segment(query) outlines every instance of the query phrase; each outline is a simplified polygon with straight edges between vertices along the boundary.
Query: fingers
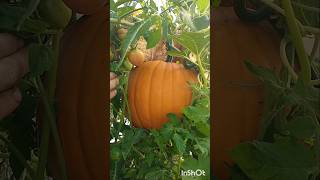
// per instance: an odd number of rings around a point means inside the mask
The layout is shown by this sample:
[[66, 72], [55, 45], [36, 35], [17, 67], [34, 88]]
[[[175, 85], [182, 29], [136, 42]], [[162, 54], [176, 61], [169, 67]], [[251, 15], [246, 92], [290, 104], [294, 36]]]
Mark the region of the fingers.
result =
[[116, 87], [117, 87], [119, 83], [119, 79], [117, 78], [116, 74], [115, 74], [111, 72], [110, 73], [110, 99], [112, 99], [115, 95], [116, 97], [117, 90], [116, 92]]
[[6, 116], [11, 113], [17, 108], [21, 101], [22, 97], [20, 92], [18, 88], [14, 88], [7, 91], [1, 93], [0, 96], [0, 120], [4, 118]]
[[27, 48], [23, 48], [21, 49], [15, 53], [9, 56], [3, 57], [5, 58], [0, 59], [0, 92], [7, 89], [11, 88], [14, 84], [28, 72], [28, 53]]
[[110, 73], [110, 90], [114, 90], [118, 85], [119, 84], [119, 80], [114, 73]]
[[110, 73], [110, 80], [115, 79], [117, 77], [115, 73], [111, 72]]
[[10, 55], [17, 51], [18, 49], [22, 48], [24, 44], [22, 40], [13, 35], [6, 33], [0, 33], [0, 59], [2, 58]]
[[115, 91], [117, 90], [114, 90], [110, 91], [110, 100], [114, 97], [115, 97], [117, 92]]

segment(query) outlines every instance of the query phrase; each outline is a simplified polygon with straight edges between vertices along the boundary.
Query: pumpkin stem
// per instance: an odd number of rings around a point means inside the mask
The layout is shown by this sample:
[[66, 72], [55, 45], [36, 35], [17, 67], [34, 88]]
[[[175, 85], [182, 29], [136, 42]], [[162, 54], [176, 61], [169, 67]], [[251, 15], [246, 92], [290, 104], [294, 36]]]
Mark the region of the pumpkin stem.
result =
[[[175, 49], [172, 45], [173, 44], [172, 41], [167, 41], [166, 43], [167, 51], [169, 51]], [[173, 60], [173, 56], [167, 55], [166, 63], [167, 62], [172, 62]]]
[[287, 22], [292, 41], [296, 49], [297, 54], [299, 58], [298, 58], [300, 66], [301, 66], [301, 79], [302, 79], [304, 83], [309, 84], [311, 80], [311, 68], [309, 60], [304, 48], [304, 45], [302, 39], [302, 35], [300, 31], [300, 29], [296, 21], [296, 20], [293, 8], [290, 0], [282, 0], [282, 4], [285, 11], [285, 15]]
[[60, 170], [63, 178], [65, 180], [67, 179], [66, 167], [64, 158], [61, 144], [57, 128], [56, 123], [53, 107], [53, 100], [55, 96], [56, 82], [57, 71], [58, 65], [58, 58], [59, 50], [60, 46], [61, 32], [54, 35], [53, 41], [54, 59], [52, 63], [53, 64], [48, 73], [48, 85], [47, 89], [45, 89], [39, 76], [38, 78], [37, 76], [35, 84], [39, 89], [41, 95], [42, 103], [44, 106], [45, 112], [44, 119], [42, 127], [42, 135], [41, 139], [40, 152], [39, 163], [37, 169], [36, 179], [43, 179], [48, 156], [49, 141], [50, 137], [50, 133], [52, 134], [56, 149], [59, 163]]

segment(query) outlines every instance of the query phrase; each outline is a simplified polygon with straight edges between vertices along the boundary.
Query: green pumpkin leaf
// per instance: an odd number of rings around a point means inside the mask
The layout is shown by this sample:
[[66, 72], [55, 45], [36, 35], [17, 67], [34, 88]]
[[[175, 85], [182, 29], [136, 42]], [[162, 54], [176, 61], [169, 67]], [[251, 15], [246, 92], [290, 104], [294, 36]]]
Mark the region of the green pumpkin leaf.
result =
[[196, 122], [194, 123], [201, 122], [207, 122], [209, 118], [209, 111], [210, 111], [207, 107], [193, 106], [189, 106], [183, 109], [183, 113], [186, 117], [192, 121]]
[[204, 29], [204, 30], [196, 32], [184, 32], [179, 35], [171, 35], [170, 37], [178, 43], [189, 50], [193, 53], [198, 56], [200, 56], [204, 50], [205, 50], [209, 47], [210, 39], [210, 33], [209, 29]]
[[287, 179], [308, 180], [310, 175], [317, 171], [317, 161], [314, 157], [315, 153], [312, 149], [307, 148], [305, 145], [285, 139], [279, 139], [274, 143], [259, 142], [245, 143], [241, 144], [234, 148], [231, 152], [231, 156], [243, 171], [248, 175], [250, 179], [257, 180], [264, 180], [271, 179], [280, 180]]
[[159, 28], [155, 30], [151, 32], [150, 32], [146, 38], [147, 43], [147, 47], [145, 48], [149, 49], [154, 47], [160, 42], [162, 35], [161, 28]]
[[273, 87], [278, 89], [282, 89], [281, 82], [278, 76], [271, 70], [267, 68], [260, 66], [254, 64], [248, 61], [245, 61], [245, 64], [248, 70], [254, 75], [262, 81], [267, 84], [272, 86]]
[[317, 121], [317, 119], [311, 116], [301, 116], [299, 117], [295, 117], [288, 122], [287, 128], [290, 133], [295, 137], [301, 139], [301, 138], [303, 139], [312, 138], [316, 133], [316, 129], [319, 128], [316, 123]]
[[[181, 175], [182, 179], [185, 180], [209, 180], [210, 176], [210, 158], [207, 156], [201, 156], [197, 159], [196, 159], [192, 157], [187, 157], [182, 164], [182, 168], [184, 172], [188, 173], [188, 171], [190, 172], [194, 172], [195, 174], [197, 171], [199, 176], [194, 175], [192, 177], [192, 173], [191, 176], [185, 176]], [[183, 173], [182, 171], [181, 173]], [[200, 174], [201, 172], [201, 176]]]
[[205, 15], [206, 16], [203, 16], [197, 17], [193, 19], [193, 23], [197, 30], [200, 30], [208, 28], [210, 25], [210, 21], [209, 17]]
[[180, 135], [175, 133], [173, 136], [173, 140], [176, 147], [179, 153], [182, 154], [185, 152], [186, 145], [181, 136]]
[[197, 0], [197, 6], [200, 12], [203, 13], [204, 12], [209, 8], [210, 4], [210, 0]]

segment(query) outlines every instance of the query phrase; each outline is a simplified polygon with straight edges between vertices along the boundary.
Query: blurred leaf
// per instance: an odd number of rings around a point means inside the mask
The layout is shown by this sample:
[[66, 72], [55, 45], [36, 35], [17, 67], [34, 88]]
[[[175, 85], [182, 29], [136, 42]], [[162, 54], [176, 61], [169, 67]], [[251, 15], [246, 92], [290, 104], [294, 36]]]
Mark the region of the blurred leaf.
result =
[[149, 49], [154, 47], [158, 44], [161, 39], [162, 36], [160, 35], [162, 35], [161, 30], [161, 28], [159, 28], [155, 30], [148, 34], [147, 38], [146, 39], [147, 43], [147, 47], [145, 48]]
[[182, 8], [180, 14], [181, 12], [181, 18], [185, 24], [189, 26], [190, 27], [192, 31], [196, 31], [196, 28], [193, 23], [192, 19], [191, 12], [188, 11]]
[[183, 109], [183, 114], [189, 119], [195, 122], [195, 123], [200, 122], [207, 122], [209, 118], [209, 114], [210, 110], [209, 109], [205, 107], [195, 106], [189, 106]]
[[202, 13], [206, 11], [210, 6], [210, 0], [197, 0], [197, 6], [200, 12]]
[[152, 180], [163, 180], [167, 178], [168, 178], [166, 174], [166, 170], [160, 168], [154, 167], [155, 168], [148, 169], [148, 173], [145, 175], [145, 179]]
[[163, 19], [162, 17], [162, 32], [163, 30], [162, 35], [164, 40], [167, 40], [168, 39], [169, 25], [168, 18], [166, 15]]
[[182, 176], [182, 179], [185, 180], [209, 180], [210, 176], [210, 159], [209, 157], [205, 157], [201, 156], [197, 159], [191, 157], [187, 157], [182, 164], [182, 169], [185, 171], [191, 170], [194, 172], [198, 171], [196, 170], [204, 171], [204, 175], [200, 176]]
[[117, 7], [125, 3], [132, 2], [132, 0], [118, 0], [116, 3], [116, 5]]
[[231, 167], [230, 170], [230, 174], [231, 180], [249, 180], [249, 179], [241, 170], [237, 165], [235, 165]]
[[179, 35], [172, 35], [171, 37], [178, 43], [189, 50], [196, 55], [199, 55], [209, 46], [210, 38], [208, 29], [206, 29], [201, 31], [195, 32], [184, 32]]
[[161, 136], [159, 132], [155, 130], [151, 130], [151, 135], [155, 138], [154, 140], [159, 148], [160, 150], [160, 151], [164, 152], [165, 148], [166, 140]]
[[288, 129], [294, 137], [301, 139], [305, 139], [313, 137], [315, 134], [316, 136], [316, 130], [318, 127], [318, 132], [320, 130], [316, 123], [319, 120], [312, 118], [314, 117], [303, 116], [299, 116], [301, 117], [293, 117], [288, 123], [287, 127]]
[[41, 75], [46, 71], [48, 71], [51, 66], [52, 63], [54, 58], [54, 54], [52, 49], [46, 46], [38, 44], [32, 44], [28, 46], [29, 52], [29, 62], [30, 76], [32, 77], [36, 77]]
[[128, 134], [125, 135], [125, 138], [121, 146], [122, 152], [122, 154], [125, 161], [128, 155], [132, 149], [133, 145], [137, 143], [137, 142], [141, 140], [141, 138], [145, 135], [143, 130], [141, 129], [137, 129], [134, 131], [128, 131]]
[[220, 4], [221, 0], [213, 0], [213, 7], [218, 7]]
[[19, 21], [21, 17], [21, 14], [25, 13], [26, 9], [25, 8], [19, 7], [10, 6], [5, 3], [0, 3], [0, 29], [9, 30], [13, 31], [17, 30], [17, 28]]
[[302, 80], [299, 79], [298, 81], [293, 88], [293, 90], [292, 92], [288, 97], [291, 102], [292, 103], [302, 105], [312, 111], [314, 111], [320, 118], [320, 92], [319, 88], [314, 88], [313, 86], [309, 85], [305, 85]]
[[196, 28], [198, 31], [204, 29], [208, 28], [210, 25], [210, 21], [208, 16], [199, 16], [201, 17], [197, 17], [193, 19], [193, 23]]
[[[114, 0], [110, 0], [110, 10], [112, 11], [116, 11], [117, 9], [116, 4]], [[112, 17], [112, 16], [111, 15], [111, 17]]]
[[282, 88], [281, 85], [280, 79], [278, 77], [273, 71], [264, 67], [255, 65], [248, 61], [245, 61], [245, 64], [248, 70], [252, 73], [258, 78], [265, 83], [269, 84], [270, 85], [275, 88], [280, 89]]
[[210, 154], [210, 139], [208, 138], [197, 138], [197, 145], [196, 143], [195, 148], [199, 150], [203, 156], [209, 156]]
[[24, 24], [27, 19], [29, 19], [29, 18], [36, 10], [39, 4], [40, 0], [29, 0], [27, 1], [23, 1], [23, 3], [25, 3], [26, 10], [22, 15], [21, 13], [21, 18], [20, 18], [18, 26], [18, 29], [19, 31]]
[[176, 134], [173, 135], [173, 140], [176, 146], [179, 153], [182, 154], [184, 153], [186, 147], [185, 143], [181, 137], [180, 135]]
[[167, 55], [174, 57], [179, 57], [183, 58], [188, 59], [188, 57], [184, 52], [176, 51], [167, 51]]
[[257, 180], [264, 180], [271, 179], [278, 180], [291, 179], [304, 180], [308, 180], [310, 175], [316, 171], [317, 171], [317, 161], [314, 157], [314, 150], [308, 149], [305, 145], [294, 142], [291, 140], [282, 139], [278, 139], [275, 143], [256, 142], [250, 143], [245, 143], [239, 145], [231, 151], [231, 157], [249, 177], [250, 179]]
[[197, 122], [196, 124], [195, 122], [197, 130], [204, 135], [208, 137], [210, 136], [210, 124], [206, 122]]
[[118, 17], [120, 17], [130, 12], [131, 10], [132, 12], [135, 8], [136, 7], [132, 7], [128, 6], [129, 7], [122, 7], [117, 9]]
[[22, 26], [21, 29], [22, 32], [25, 32], [38, 34], [45, 33], [49, 26], [48, 24], [43, 21], [39, 20], [27, 19]]

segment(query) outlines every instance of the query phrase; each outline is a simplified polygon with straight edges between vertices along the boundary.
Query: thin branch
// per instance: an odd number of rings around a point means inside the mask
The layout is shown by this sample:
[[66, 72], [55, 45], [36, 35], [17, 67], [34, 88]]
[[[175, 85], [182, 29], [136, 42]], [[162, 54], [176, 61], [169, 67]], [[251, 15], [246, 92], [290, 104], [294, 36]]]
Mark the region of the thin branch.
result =
[[280, 52], [281, 60], [283, 64], [287, 69], [289, 73], [295, 81], [296, 79], [297, 81], [298, 77], [294, 70], [290, 64], [287, 57], [286, 51], [286, 47], [288, 43], [286, 39], [284, 37], [281, 41], [280, 46]]
[[110, 18], [110, 22], [112, 23], [116, 23], [121, 24], [128, 26], [132, 26], [135, 24], [130, 22], [129, 22], [125, 20], [121, 20], [119, 21], [118, 19], [114, 18]]

